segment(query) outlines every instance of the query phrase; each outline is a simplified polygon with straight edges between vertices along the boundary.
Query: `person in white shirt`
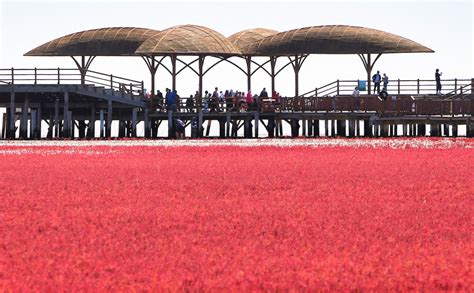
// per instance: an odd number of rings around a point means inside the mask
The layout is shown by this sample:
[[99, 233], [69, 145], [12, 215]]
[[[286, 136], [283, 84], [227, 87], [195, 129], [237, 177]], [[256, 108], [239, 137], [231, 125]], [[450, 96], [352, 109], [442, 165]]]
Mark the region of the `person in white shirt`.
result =
[[360, 92], [358, 87], [355, 87], [352, 94], [354, 97], [358, 97], [360, 96]]

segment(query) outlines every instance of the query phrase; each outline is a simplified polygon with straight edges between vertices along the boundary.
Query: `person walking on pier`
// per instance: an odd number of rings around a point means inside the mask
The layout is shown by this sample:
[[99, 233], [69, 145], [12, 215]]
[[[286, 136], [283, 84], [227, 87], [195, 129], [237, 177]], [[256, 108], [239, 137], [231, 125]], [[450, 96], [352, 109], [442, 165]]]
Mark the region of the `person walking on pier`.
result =
[[388, 77], [384, 72], [383, 77], [383, 89], [386, 93], [387, 91], [387, 87], [389, 82], [389, 78]]
[[372, 80], [374, 83], [374, 95], [377, 92], [378, 95], [380, 92], [380, 87], [381, 77], [379, 71], [377, 71], [377, 73], [373, 75]]
[[435, 73], [436, 87], [436, 94], [441, 95], [441, 87], [442, 89], [441, 81], [441, 77], [442, 73], [438, 71], [440, 70], [438, 69], [437, 68]]

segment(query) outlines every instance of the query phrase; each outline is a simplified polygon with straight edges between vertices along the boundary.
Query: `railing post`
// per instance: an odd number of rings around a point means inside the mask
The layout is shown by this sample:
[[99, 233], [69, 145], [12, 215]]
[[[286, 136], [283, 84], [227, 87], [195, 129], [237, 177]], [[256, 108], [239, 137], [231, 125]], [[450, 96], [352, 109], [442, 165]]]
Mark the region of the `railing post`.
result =
[[398, 95], [400, 95], [401, 91], [400, 83], [400, 79], [398, 79]]
[[60, 69], [58, 66], [57, 73], [57, 83], [60, 84]]
[[421, 93], [420, 92], [420, 81], [421, 80], [417, 79], [417, 94]]
[[340, 83], [338, 78], [337, 83], [337, 95], [339, 95], [339, 85]]
[[133, 86], [131, 82], [130, 85], [130, 94], [133, 95]]
[[455, 94], [457, 94], [457, 78], [455, 78], [454, 82]]
[[14, 69], [12, 66], [11, 71], [11, 83], [14, 84]]
[[313, 96], [317, 97], [318, 93], [318, 88], [315, 88], [315, 95]]
[[34, 83], [36, 86], [37, 82], [37, 69], [35, 66], [34, 71], [35, 80]]
[[143, 90], [144, 88], [144, 83], [145, 82], [141, 81], [141, 88], [139, 93], [142, 93], [142, 96], [144, 96]]
[[111, 73], [110, 78], [110, 86], [112, 90], [113, 88], [113, 76]]

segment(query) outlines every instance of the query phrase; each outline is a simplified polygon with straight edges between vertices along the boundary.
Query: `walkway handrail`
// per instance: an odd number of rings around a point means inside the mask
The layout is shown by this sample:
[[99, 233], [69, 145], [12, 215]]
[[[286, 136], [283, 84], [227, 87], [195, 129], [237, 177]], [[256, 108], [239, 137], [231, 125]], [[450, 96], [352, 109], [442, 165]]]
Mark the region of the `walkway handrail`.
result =
[[472, 94], [473, 86], [474, 88], [474, 83], [472, 84], [466, 84], [460, 87], [459, 88], [445, 94], [444, 95], [445, 99], [452, 99], [456, 98], [461, 97], [461, 98], [467, 95]]
[[[403, 79], [390, 79], [387, 88], [388, 94], [412, 94], [416, 95], [431, 94], [436, 94], [436, 81], [428, 79], [405, 80]], [[343, 94], [351, 94], [355, 87], [359, 85], [359, 80], [337, 80], [308, 92], [301, 95], [302, 97], [309, 96], [317, 97], [326, 96], [331, 96]], [[448, 93], [443, 95], [457, 94], [460, 88], [466, 89], [470, 86], [474, 86], [474, 79], [446, 79], [441, 81], [443, 91], [448, 91]], [[383, 81], [379, 87], [383, 88]], [[363, 80], [367, 84], [367, 80]]]
[[101, 86], [105, 88], [135, 95], [143, 95], [143, 82], [89, 70], [88, 70], [84, 77], [77, 68], [9, 68], [7, 69], [0, 69], [0, 84], [69, 84], [83, 84], [83, 82], [88, 85]]
[[234, 97], [223, 100], [216, 98], [205, 99], [185, 98], [179, 98], [175, 107], [167, 106], [165, 100], [156, 98], [146, 100], [147, 105], [153, 111], [164, 112], [172, 108], [179, 113], [195, 113], [200, 110], [206, 113], [232, 112], [241, 113], [257, 111], [264, 113], [273, 112], [296, 112], [319, 113], [368, 113], [375, 114], [425, 116], [460, 116], [473, 115], [472, 106], [474, 103], [474, 99], [443, 99], [442, 96], [432, 96], [428, 97], [420, 96], [415, 98], [411, 95], [393, 95], [388, 97], [385, 101], [376, 95], [362, 95], [358, 98], [351, 95], [340, 95], [338, 96], [314, 97], [281, 97], [277, 99], [263, 98], [259, 98], [249, 105], [245, 102], [245, 98], [238, 99]]

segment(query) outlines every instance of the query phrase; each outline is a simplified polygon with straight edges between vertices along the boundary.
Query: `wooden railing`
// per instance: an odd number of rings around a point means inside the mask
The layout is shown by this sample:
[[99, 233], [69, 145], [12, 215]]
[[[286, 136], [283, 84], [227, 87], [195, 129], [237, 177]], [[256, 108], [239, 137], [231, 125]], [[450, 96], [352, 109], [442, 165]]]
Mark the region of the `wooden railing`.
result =
[[183, 113], [188, 112], [197, 112], [199, 109], [206, 113], [259, 111], [263, 113], [276, 112], [297, 112], [320, 113], [368, 113], [402, 115], [429, 115], [456, 116], [474, 115], [474, 99], [456, 98], [451, 99], [435, 98], [414, 98], [410, 95], [390, 96], [385, 101], [375, 95], [363, 95], [359, 97], [355, 97], [347, 95], [338, 95], [340, 96], [322, 97], [281, 97], [277, 100], [273, 99], [265, 99], [261, 98], [255, 99], [249, 104], [243, 99], [229, 98], [222, 100], [215, 98], [206, 99], [184, 98], [180, 98], [175, 105], [167, 105], [164, 99], [148, 99], [147, 103], [150, 109], [156, 111], [165, 112], [171, 109], [174, 111]]
[[[423, 95], [436, 94], [436, 80], [420, 80], [422, 79], [411, 80], [391, 79], [387, 86], [387, 92], [390, 94], [398, 94]], [[314, 96], [333, 96], [338, 95], [351, 94], [355, 87], [359, 85], [359, 80], [337, 80], [335, 81], [305, 93], [300, 96]], [[471, 91], [474, 86], [474, 79], [456, 79], [447, 79], [441, 81], [443, 95], [450, 94], [457, 94], [462, 89]], [[381, 91], [383, 87], [383, 81], [380, 86]], [[373, 85], [371, 90], [373, 94], [374, 89]], [[366, 84], [367, 86], [367, 81], [365, 79]]]
[[135, 95], [139, 95], [143, 96], [143, 81], [138, 81], [94, 71], [88, 70], [84, 77], [79, 70], [74, 68], [34, 68], [30, 69], [18, 68], [10, 68], [8, 69], [0, 69], [0, 85], [15, 84], [31, 84], [35, 85], [40, 84], [83, 84], [97, 86]]

